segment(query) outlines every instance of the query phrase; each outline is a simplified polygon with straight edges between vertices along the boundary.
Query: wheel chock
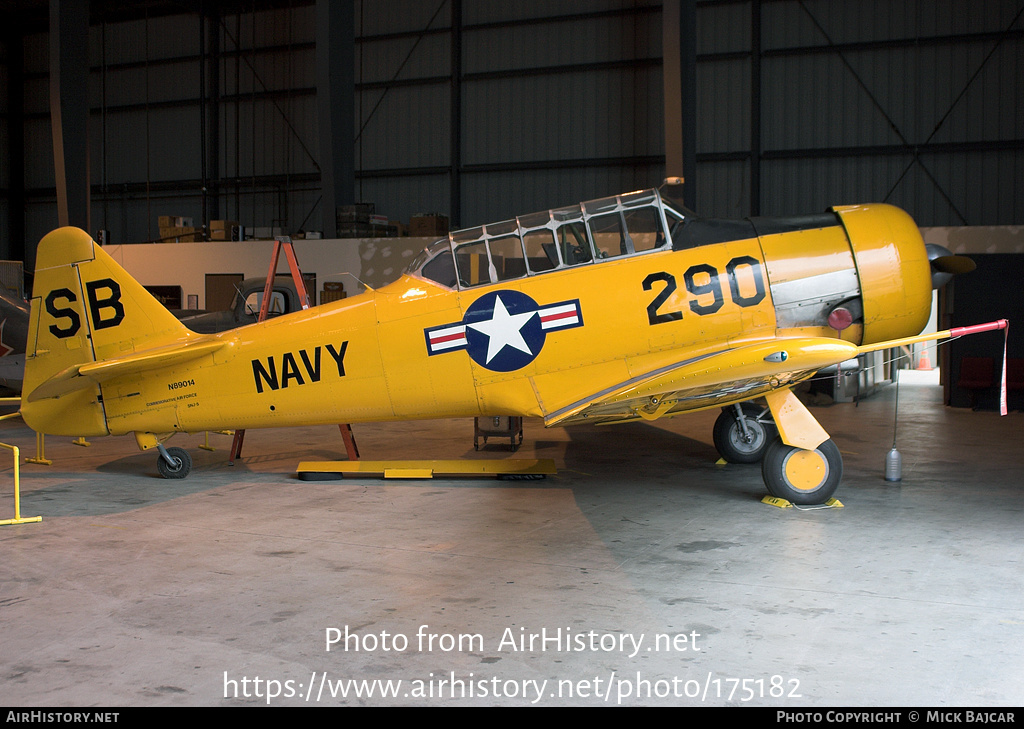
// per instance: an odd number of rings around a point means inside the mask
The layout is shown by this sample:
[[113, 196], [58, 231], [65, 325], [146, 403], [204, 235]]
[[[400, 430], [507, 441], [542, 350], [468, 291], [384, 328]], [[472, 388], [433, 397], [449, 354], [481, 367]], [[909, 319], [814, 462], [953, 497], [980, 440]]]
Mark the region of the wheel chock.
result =
[[[785, 499], [769, 495], [765, 495], [761, 500], [762, 503], [779, 508], [791, 508], [796, 505]], [[837, 499], [832, 497], [823, 504], [809, 507], [799, 507], [799, 510], [812, 510], [824, 508], [844, 508], [844, 504]]]

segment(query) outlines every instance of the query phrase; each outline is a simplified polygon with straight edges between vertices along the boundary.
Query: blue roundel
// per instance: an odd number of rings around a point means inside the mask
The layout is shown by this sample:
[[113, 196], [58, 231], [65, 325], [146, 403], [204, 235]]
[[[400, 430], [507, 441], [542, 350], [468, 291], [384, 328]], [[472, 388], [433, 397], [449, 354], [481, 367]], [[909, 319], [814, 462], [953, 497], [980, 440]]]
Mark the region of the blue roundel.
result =
[[533, 362], [542, 349], [545, 339], [538, 304], [528, 296], [515, 290], [503, 290], [486, 294], [477, 299], [467, 310], [463, 320], [466, 327], [467, 350], [471, 358], [479, 365], [493, 371], [506, 372], [517, 370]]

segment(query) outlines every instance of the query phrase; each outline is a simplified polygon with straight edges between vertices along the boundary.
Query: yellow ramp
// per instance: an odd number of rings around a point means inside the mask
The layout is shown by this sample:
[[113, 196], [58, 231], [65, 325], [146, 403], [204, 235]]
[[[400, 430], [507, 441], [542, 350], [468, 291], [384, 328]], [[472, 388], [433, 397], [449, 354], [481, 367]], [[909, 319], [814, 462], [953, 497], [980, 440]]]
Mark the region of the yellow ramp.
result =
[[509, 477], [540, 478], [557, 473], [552, 459], [484, 459], [456, 460], [321, 461], [300, 463], [297, 470], [299, 480], [328, 480], [351, 476], [394, 478], [426, 478], [456, 476], [481, 477]]

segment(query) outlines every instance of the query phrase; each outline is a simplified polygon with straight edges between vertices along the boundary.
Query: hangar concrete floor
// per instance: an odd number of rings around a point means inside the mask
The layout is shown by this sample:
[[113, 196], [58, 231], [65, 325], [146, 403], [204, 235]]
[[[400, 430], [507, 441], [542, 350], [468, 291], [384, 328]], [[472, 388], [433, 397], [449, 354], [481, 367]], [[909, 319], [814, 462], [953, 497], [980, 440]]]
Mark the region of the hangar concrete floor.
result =
[[[943, 408], [939, 388], [903, 384], [900, 393], [901, 485], [883, 481], [884, 456], [892, 444], [894, 387], [861, 403], [812, 408], [845, 455], [842, 509], [784, 510], [765, 505], [758, 467], [716, 466], [711, 411], [651, 424], [547, 430], [528, 420], [522, 456], [551, 457], [559, 475], [535, 483], [480, 480], [303, 482], [292, 476], [299, 461], [344, 458], [336, 427], [247, 433], [245, 462], [227, 466], [228, 437], [213, 436], [217, 452], [200, 451], [201, 436], [175, 438], [194, 453], [195, 471], [185, 482], [159, 480], [153, 453], [138, 453], [131, 438], [95, 438], [87, 449], [53, 437], [45, 444], [52, 466], [22, 466], [23, 516], [44, 515], [41, 523], [0, 527], [1, 704], [24, 706], [252, 705], [570, 705], [629, 704], [801, 706], [1019, 706], [1024, 698], [1024, 488], [1020, 435], [1023, 415]], [[502, 450], [473, 453], [471, 421], [356, 426], [363, 458], [508, 457]], [[34, 453], [34, 436], [17, 421], [0, 423], [0, 439]]]

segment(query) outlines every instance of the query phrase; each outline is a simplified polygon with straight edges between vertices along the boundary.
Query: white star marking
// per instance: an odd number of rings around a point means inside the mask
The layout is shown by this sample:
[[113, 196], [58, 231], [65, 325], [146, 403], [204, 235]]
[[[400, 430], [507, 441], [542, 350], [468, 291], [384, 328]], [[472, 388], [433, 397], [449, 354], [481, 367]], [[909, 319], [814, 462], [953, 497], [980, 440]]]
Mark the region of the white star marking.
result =
[[521, 330], [532, 317], [536, 315], [537, 311], [520, 314], [509, 314], [499, 295], [496, 297], [493, 315], [490, 320], [467, 324], [468, 327], [485, 334], [488, 338], [488, 349], [486, 359], [487, 364], [506, 346], [510, 346], [529, 355], [533, 354], [522, 335]]

